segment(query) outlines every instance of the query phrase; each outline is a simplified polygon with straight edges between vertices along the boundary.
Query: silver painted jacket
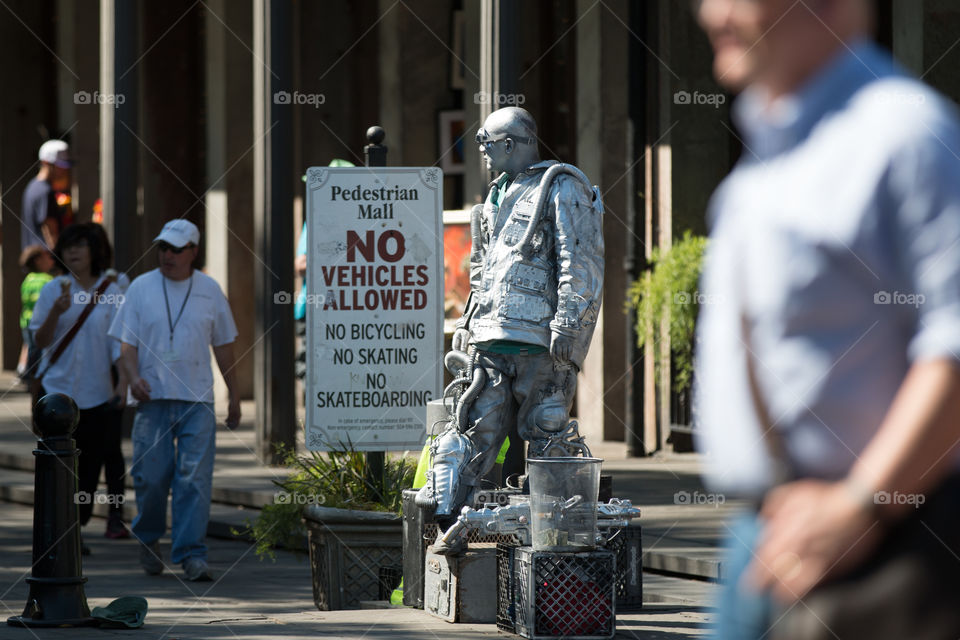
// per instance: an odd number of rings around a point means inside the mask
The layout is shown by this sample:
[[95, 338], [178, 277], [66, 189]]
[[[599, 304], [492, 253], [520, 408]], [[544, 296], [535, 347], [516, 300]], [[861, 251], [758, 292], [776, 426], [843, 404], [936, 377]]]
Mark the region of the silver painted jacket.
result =
[[464, 314], [457, 326], [471, 330], [473, 342], [508, 340], [550, 347], [551, 331], [574, 338], [571, 360], [581, 369], [595, 327], [602, 298], [604, 263], [604, 244], [602, 234], [603, 205], [599, 192], [576, 167], [546, 161], [533, 165], [517, 175], [507, 188], [499, 207], [493, 205], [493, 188], [482, 208], [476, 207], [472, 215], [471, 292]]

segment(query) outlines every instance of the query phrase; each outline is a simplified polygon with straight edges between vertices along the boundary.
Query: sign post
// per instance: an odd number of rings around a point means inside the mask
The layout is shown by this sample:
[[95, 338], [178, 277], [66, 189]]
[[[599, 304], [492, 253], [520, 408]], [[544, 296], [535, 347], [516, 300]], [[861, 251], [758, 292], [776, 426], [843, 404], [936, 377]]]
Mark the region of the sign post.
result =
[[419, 449], [425, 440], [425, 407], [429, 400], [440, 397], [442, 384], [443, 304], [442, 173], [438, 167], [314, 167], [307, 170], [308, 263], [307, 274], [307, 415], [305, 441], [310, 450], [326, 450], [348, 444], [358, 451], [377, 451]]

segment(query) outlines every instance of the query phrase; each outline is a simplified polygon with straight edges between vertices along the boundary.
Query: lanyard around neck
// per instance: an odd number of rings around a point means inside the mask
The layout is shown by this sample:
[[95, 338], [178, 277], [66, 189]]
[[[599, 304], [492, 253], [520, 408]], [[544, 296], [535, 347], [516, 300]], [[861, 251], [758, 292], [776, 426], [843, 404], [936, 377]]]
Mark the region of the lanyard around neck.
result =
[[168, 322], [170, 344], [172, 345], [173, 341], [174, 331], [181, 318], [187, 302], [190, 296], [192, 289], [193, 279], [191, 274], [187, 292], [175, 320], [171, 316], [169, 302], [166, 285], [166, 277], [162, 275], [162, 285]]

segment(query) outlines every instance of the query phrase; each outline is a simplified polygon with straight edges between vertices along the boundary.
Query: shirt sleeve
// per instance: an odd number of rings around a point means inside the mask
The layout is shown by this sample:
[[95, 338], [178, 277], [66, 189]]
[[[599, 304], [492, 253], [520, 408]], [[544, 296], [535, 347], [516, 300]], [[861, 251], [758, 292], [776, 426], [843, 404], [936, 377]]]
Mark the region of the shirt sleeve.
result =
[[602, 293], [604, 249], [600, 214], [595, 210], [591, 199], [592, 193], [578, 180], [561, 175], [556, 181], [551, 197], [552, 209], [556, 211], [556, 238], [555, 247], [557, 270], [558, 300], [555, 316], [549, 325], [553, 331], [576, 337], [582, 328], [596, 323]]
[[53, 192], [46, 183], [31, 181], [26, 188], [22, 202], [22, 222], [23, 228], [21, 234], [22, 249], [33, 244], [45, 245], [42, 230], [42, 226], [50, 211], [51, 206], [55, 206], [55, 202]]
[[44, 197], [35, 199], [33, 210], [33, 222], [36, 229], [40, 228], [49, 216], [51, 212], [56, 205], [55, 199], [55, 195], [52, 189], [48, 189]]
[[235, 341], [237, 336], [237, 331], [229, 304], [222, 292], [217, 284], [217, 292], [215, 313], [212, 340], [212, 345], [216, 347], [231, 343]]
[[115, 313], [112, 323], [108, 331], [108, 335], [119, 343], [125, 343], [139, 348], [140, 341], [138, 337], [140, 333], [139, 311], [137, 305], [139, 287], [133, 282], [124, 295], [123, 301]]
[[59, 280], [55, 278], [43, 286], [37, 299], [29, 325], [29, 329], [35, 332], [40, 328], [48, 316], [57, 297], [61, 289], [59, 284]]
[[[112, 303], [108, 304], [110, 317], [110, 329], [118, 315], [119, 308], [123, 304], [124, 298], [120, 288], [117, 283], [113, 283], [106, 289], [106, 293], [112, 295], [116, 296], [116, 301]], [[111, 363], [115, 363], [120, 357], [122, 344], [121, 341], [111, 336], [108, 328], [108, 334], [106, 338], [106, 345], [108, 350], [108, 354]]]
[[960, 179], [960, 161], [950, 149], [960, 149], [960, 131], [952, 121], [944, 122], [927, 122], [916, 143], [908, 146], [898, 158], [891, 173], [891, 190], [894, 194], [896, 227], [894, 235], [895, 253], [905, 280], [914, 289], [908, 292], [916, 306], [916, 325], [907, 351], [912, 361], [944, 357], [960, 361]]

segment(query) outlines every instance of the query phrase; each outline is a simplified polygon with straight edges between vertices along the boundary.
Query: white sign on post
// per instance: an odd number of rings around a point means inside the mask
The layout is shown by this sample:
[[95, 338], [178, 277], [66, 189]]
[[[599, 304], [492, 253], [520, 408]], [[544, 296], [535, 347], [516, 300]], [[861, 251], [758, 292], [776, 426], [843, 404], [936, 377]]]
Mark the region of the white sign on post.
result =
[[310, 450], [325, 450], [350, 443], [356, 451], [380, 451], [419, 448], [425, 440], [425, 408], [428, 401], [440, 397], [442, 389], [443, 291], [442, 173], [438, 167], [315, 167], [308, 169], [306, 206], [308, 230], [307, 290], [307, 403], [306, 444]]

